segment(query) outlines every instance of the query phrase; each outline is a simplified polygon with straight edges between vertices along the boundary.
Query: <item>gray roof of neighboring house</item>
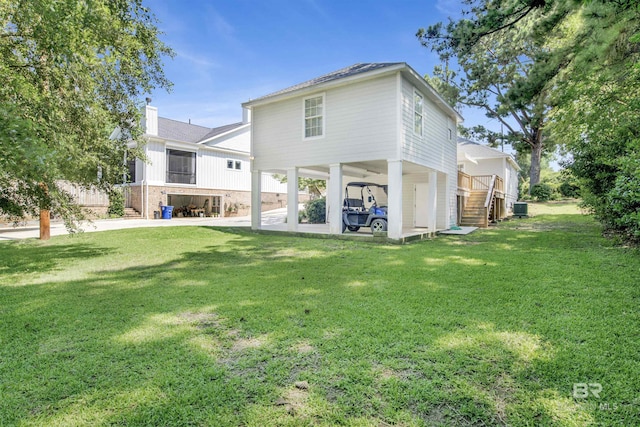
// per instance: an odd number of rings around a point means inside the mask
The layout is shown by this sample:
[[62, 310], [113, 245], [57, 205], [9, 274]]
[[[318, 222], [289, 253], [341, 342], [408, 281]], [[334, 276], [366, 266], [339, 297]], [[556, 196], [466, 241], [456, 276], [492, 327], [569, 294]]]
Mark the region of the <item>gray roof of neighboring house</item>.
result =
[[198, 143], [222, 134], [233, 130], [243, 125], [241, 122], [222, 126], [214, 128], [210, 128], [160, 117], [158, 119], [158, 136], [165, 139], [183, 142]]
[[252, 100], [251, 102], [269, 98], [285, 94], [321, 84], [333, 81], [384, 68], [407, 64], [400, 62], [393, 63], [358, 63], [304, 82]]

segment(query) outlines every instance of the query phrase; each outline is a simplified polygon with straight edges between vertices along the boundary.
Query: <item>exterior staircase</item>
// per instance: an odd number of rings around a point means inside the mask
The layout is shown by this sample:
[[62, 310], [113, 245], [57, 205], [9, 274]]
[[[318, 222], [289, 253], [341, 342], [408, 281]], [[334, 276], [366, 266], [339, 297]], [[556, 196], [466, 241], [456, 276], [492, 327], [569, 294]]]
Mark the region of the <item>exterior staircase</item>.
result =
[[141, 214], [136, 210], [132, 208], [128, 207], [123, 211], [125, 211], [123, 219], [139, 219], [141, 218]]
[[473, 190], [471, 193], [465, 204], [460, 223], [461, 226], [488, 227], [488, 216], [485, 210], [484, 206], [487, 196], [488, 191], [484, 190]]

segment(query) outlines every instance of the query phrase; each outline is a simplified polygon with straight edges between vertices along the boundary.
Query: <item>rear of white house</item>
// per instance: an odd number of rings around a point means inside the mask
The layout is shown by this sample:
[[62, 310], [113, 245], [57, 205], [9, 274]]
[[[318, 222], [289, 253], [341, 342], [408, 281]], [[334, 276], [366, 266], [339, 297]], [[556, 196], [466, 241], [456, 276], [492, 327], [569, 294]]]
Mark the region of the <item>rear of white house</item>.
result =
[[[147, 161], [133, 159], [129, 161], [129, 182], [126, 206], [134, 209], [146, 218], [153, 217], [155, 212], [159, 212], [161, 206], [173, 206], [173, 216], [200, 214], [210, 215], [249, 214], [251, 202], [250, 141], [250, 116], [245, 113], [243, 121], [214, 128], [203, 127], [158, 116], [157, 108], [147, 105], [144, 110], [144, 151]], [[286, 206], [286, 185], [266, 174], [262, 179], [263, 193], [257, 208], [267, 210]]]
[[520, 168], [515, 160], [510, 154], [463, 138], [459, 138], [458, 143], [458, 169], [464, 173], [473, 176], [488, 176], [495, 175], [503, 179], [504, 185], [505, 215], [513, 212], [513, 205], [518, 199], [518, 192], [519, 174]]
[[418, 228], [432, 232], [449, 228], [456, 220], [457, 167], [456, 162], [456, 127], [461, 118], [428, 84], [424, 79], [405, 63], [369, 63], [354, 65], [245, 103], [244, 107], [250, 109], [252, 117], [251, 139], [252, 207], [252, 228], [261, 229], [261, 211], [255, 207], [261, 196], [264, 172], [286, 174], [288, 178], [288, 230], [298, 231], [298, 203], [291, 203], [297, 196], [296, 182], [299, 176], [327, 179], [327, 197], [329, 233], [342, 234], [342, 209], [345, 185], [351, 181], [367, 181], [386, 185], [388, 194], [388, 238], [400, 239], [406, 229]]

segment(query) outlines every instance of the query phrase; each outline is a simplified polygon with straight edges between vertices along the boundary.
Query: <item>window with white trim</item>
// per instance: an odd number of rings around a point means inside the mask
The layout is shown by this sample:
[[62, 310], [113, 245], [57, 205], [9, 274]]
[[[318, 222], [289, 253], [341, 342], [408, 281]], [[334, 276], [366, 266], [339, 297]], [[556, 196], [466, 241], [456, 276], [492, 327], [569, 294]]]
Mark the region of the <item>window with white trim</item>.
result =
[[304, 138], [314, 138], [324, 136], [324, 95], [310, 97], [304, 99]]
[[417, 92], [414, 92], [414, 133], [421, 136], [423, 133], [423, 99], [422, 95]]
[[242, 168], [242, 162], [238, 160], [227, 160], [227, 167], [228, 169], [237, 170], [241, 170]]

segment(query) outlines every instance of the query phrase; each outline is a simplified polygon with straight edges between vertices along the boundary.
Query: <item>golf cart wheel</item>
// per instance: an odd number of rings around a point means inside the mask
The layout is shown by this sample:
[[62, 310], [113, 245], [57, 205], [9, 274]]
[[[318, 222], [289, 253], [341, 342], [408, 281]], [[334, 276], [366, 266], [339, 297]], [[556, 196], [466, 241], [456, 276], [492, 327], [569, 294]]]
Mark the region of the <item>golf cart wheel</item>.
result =
[[347, 226], [348, 230], [353, 232], [357, 232], [360, 228], [359, 226]]
[[374, 219], [371, 223], [370, 227], [373, 233], [382, 232], [387, 231], [387, 222], [383, 219]]

